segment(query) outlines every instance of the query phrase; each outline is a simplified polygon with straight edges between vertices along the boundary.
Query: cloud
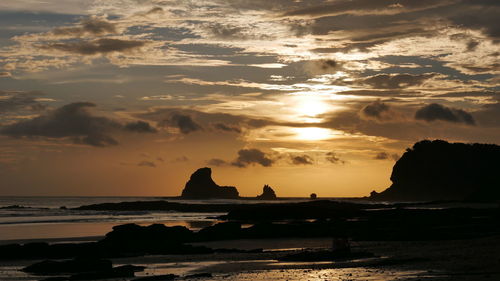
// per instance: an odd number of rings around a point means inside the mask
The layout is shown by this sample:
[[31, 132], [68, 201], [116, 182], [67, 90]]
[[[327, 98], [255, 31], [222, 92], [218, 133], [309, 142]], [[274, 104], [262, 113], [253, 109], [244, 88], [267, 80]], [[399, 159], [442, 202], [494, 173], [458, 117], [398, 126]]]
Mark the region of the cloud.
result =
[[203, 128], [197, 123], [193, 120], [191, 116], [182, 114], [180, 113], [173, 113], [170, 117], [160, 122], [160, 125], [164, 126], [175, 127], [179, 129], [182, 134], [187, 134], [198, 131], [203, 130]]
[[415, 119], [419, 120], [423, 120], [429, 122], [438, 121], [438, 120], [442, 121], [458, 123], [463, 123], [469, 125], [475, 125], [475, 121], [472, 115], [465, 111], [461, 109], [450, 108], [439, 104], [434, 103], [425, 106], [419, 109], [415, 114]]
[[221, 166], [225, 166], [229, 164], [227, 161], [217, 158], [213, 158], [207, 161], [207, 165], [219, 167]]
[[146, 167], [155, 168], [156, 166], [156, 164], [154, 162], [150, 161], [142, 161], [137, 164], [137, 165], [141, 167]]
[[401, 115], [397, 112], [392, 109], [388, 104], [384, 103], [379, 100], [377, 100], [363, 107], [360, 112], [360, 116], [364, 119], [369, 120], [373, 120], [381, 122], [388, 121], [395, 121], [401, 119]]
[[116, 24], [110, 22], [105, 19], [96, 17], [91, 17], [81, 21], [77, 26], [69, 27], [63, 27], [55, 28], [51, 33], [56, 36], [71, 37], [77, 37], [85, 35], [103, 35], [108, 34], [117, 33], [117, 29]]
[[436, 76], [436, 73], [418, 74], [417, 75], [404, 73], [402, 74], [380, 74], [365, 78], [362, 82], [371, 86], [378, 89], [394, 89], [405, 88], [420, 85], [432, 77]]
[[173, 163], [188, 162], [189, 160], [189, 158], [185, 156], [182, 156], [178, 157], [172, 160]]
[[0, 114], [6, 112], [14, 111], [22, 109], [35, 110], [35, 111], [40, 110], [45, 108], [45, 106], [36, 100], [42, 94], [38, 92], [16, 92], [0, 91]]
[[326, 157], [325, 159], [329, 162], [335, 164], [345, 164], [345, 161], [339, 158], [337, 154], [333, 152], [328, 152], [327, 154], [326, 152]]
[[152, 127], [148, 122], [140, 121], [134, 121], [136, 122], [132, 122], [125, 124], [124, 129], [132, 132], [147, 133], [155, 133], [157, 132], [156, 128]]
[[213, 127], [218, 130], [229, 132], [241, 133], [241, 129], [235, 126], [225, 125], [227, 124], [221, 123], [215, 123], [217, 124], [213, 124]]
[[275, 161], [268, 157], [265, 153], [260, 150], [256, 149], [242, 149], [238, 151], [238, 158], [230, 164], [234, 165], [232, 166], [243, 167], [247, 167], [248, 165], [255, 164], [259, 164], [265, 167], [271, 167], [274, 162]]
[[104, 54], [114, 52], [125, 52], [142, 47], [142, 46], [146, 45], [147, 41], [132, 40], [112, 39], [108, 38], [96, 39], [98, 40], [88, 41], [71, 42], [63, 43], [49, 43], [44, 45], [40, 45], [39, 48], [49, 50], [56, 50], [71, 53], [83, 55], [87, 55]]
[[321, 74], [325, 74], [337, 72], [337, 71], [342, 69], [343, 65], [342, 63], [336, 60], [330, 59], [323, 59], [319, 60], [315, 60], [307, 61], [304, 65], [305, 70], [311, 74], [314, 75]]
[[218, 23], [211, 23], [205, 27], [211, 34], [213, 37], [221, 39], [246, 39], [247, 35], [243, 34], [244, 28], [240, 27], [234, 26]]
[[296, 165], [311, 165], [313, 164], [313, 160], [310, 156], [306, 155], [301, 155], [299, 156], [290, 156], [293, 164]]
[[0, 128], [0, 134], [15, 137], [44, 137], [57, 139], [68, 138], [77, 144], [83, 144], [100, 147], [115, 145], [119, 144], [109, 133], [113, 131], [153, 132], [151, 130], [143, 131], [145, 125], [136, 125], [143, 123], [136, 122], [128, 123], [124, 125], [115, 120], [106, 117], [93, 115], [88, 109], [97, 105], [87, 102], [77, 102], [65, 105], [49, 112], [29, 120], [22, 121]]
[[3, 77], [11, 77], [11, 73], [9, 72], [0, 72], [0, 78]]
[[394, 4], [394, 1], [378, 0], [340, 0], [335, 2], [327, 1], [320, 4], [291, 10], [284, 13], [284, 16], [308, 16], [313, 17], [327, 15], [334, 15], [350, 13], [351, 14], [391, 14], [398, 13], [410, 10], [414, 10], [426, 8], [439, 5], [439, 1], [431, 0], [411, 1], [413, 0], [401, 0]]
[[399, 159], [399, 155], [397, 154], [390, 154], [386, 152], [378, 152], [374, 157], [375, 160], [386, 160], [390, 159], [397, 160]]

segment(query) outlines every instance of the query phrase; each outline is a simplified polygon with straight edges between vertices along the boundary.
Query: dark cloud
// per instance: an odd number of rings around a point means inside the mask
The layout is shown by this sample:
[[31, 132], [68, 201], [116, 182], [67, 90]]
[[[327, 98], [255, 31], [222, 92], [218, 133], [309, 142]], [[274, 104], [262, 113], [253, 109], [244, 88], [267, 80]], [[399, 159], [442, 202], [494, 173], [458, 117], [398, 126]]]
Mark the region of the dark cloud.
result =
[[157, 165], [153, 162], [151, 161], [142, 161], [137, 164], [137, 165], [143, 167], [148, 167], [155, 168], [156, 166]]
[[137, 122], [132, 122], [125, 124], [124, 129], [132, 132], [147, 133], [155, 133], [157, 132], [156, 128], [152, 127], [148, 122], [140, 121], [135, 121]]
[[203, 129], [199, 124], [194, 121], [190, 115], [185, 115], [181, 113], [173, 113], [170, 117], [160, 122], [160, 125], [164, 126], [175, 127], [179, 129], [182, 134], [188, 134], [194, 132], [199, 131]]
[[243, 34], [244, 29], [243, 28], [234, 26], [217, 23], [213, 23], [208, 25], [207, 24], [206, 28], [214, 37], [222, 39], [245, 39], [247, 35]]
[[225, 166], [229, 164], [227, 161], [217, 158], [213, 158], [207, 161], [207, 165], [219, 167], [221, 166]]
[[229, 132], [241, 133], [241, 129], [239, 127], [223, 124], [225, 123], [217, 123], [213, 125], [214, 128], [218, 130]]
[[390, 154], [386, 152], [378, 152], [374, 157], [374, 159], [379, 160], [389, 160], [387, 159], [397, 160], [399, 159], [399, 155], [397, 154]]
[[365, 84], [367, 84], [377, 89], [396, 89], [403, 88], [420, 85], [432, 77], [436, 76], [436, 73], [418, 74], [380, 74], [373, 76], [365, 78], [361, 81]]
[[55, 35], [62, 36], [81, 36], [86, 34], [95, 35], [101, 35], [113, 33], [117, 33], [116, 25], [104, 19], [95, 17], [91, 17], [83, 20], [77, 26], [69, 27], [64, 27], [56, 28], [51, 32]]
[[469, 125], [475, 125], [475, 121], [472, 115], [465, 111], [460, 109], [451, 108], [438, 104], [434, 103], [425, 106], [419, 109], [415, 114], [415, 119], [419, 120], [423, 120], [428, 122], [439, 121], [437, 120], [458, 123], [463, 123]]
[[401, 114], [400, 114], [394, 110], [387, 104], [377, 100], [363, 107], [360, 112], [360, 116], [364, 119], [369, 120], [373, 120], [381, 122], [388, 121], [396, 121], [401, 119]]
[[0, 77], [10, 77], [11, 75], [11, 73], [9, 72], [0, 72]]
[[117, 145], [118, 143], [113, 137], [108, 134], [112, 131], [127, 131], [146, 132], [137, 129], [137, 123], [129, 123], [124, 125], [112, 119], [106, 117], [93, 115], [88, 109], [97, 105], [87, 102], [76, 102], [61, 107], [32, 119], [19, 122], [0, 128], [0, 134], [15, 137], [30, 137], [67, 138], [72, 139], [74, 143], [102, 147], [104, 146]]
[[321, 60], [312, 60], [307, 62], [304, 66], [306, 71], [314, 75], [319, 74], [333, 73], [341, 69], [342, 69], [343, 66], [341, 62], [331, 59], [323, 59]]
[[63, 51], [66, 52], [83, 55], [87, 55], [104, 54], [114, 52], [124, 52], [139, 48], [143, 46], [147, 43], [146, 41], [130, 40], [112, 39], [106, 38], [89, 41], [70, 42], [64, 43], [51, 43], [44, 45], [38, 46], [43, 49]]
[[43, 94], [36, 92], [10, 92], [0, 91], [0, 107], [0, 114], [6, 112], [14, 111], [24, 109], [33, 110], [37, 111], [45, 108], [45, 106], [38, 102], [37, 98]]
[[241, 167], [245, 167], [252, 164], [259, 164], [265, 167], [270, 167], [275, 162], [263, 152], [257, 149], [241, 149], [238, 153], [238, 157], [235, 161], [231, 163], [234, 166]]
[[380, 101], [376, 101], [370, 104], [369, 104], [362, 108], [361, 113], [362, 116], [367, 118], [382, 119], [383, 119], [383, 114], [389, 111], [389, 106], [384, 103]]
[[306, 155], [292, 156], [294, 155], [290, 156], [293, 164], [296, 165], [311, 165], [313, 164], [313, 160], [310, 156]]
[[326, 152], [326, 157], [325, 159], [329, 162], [335, 164], [345, 164], [345, 161], [339, 158], [337, 154], [333, 152], [328, 152], [327, 154]]
[[179, 157], [178, 157], [172, 160], [173, 163], [186, 162], [190, 161], [189, 160], [189, 158], [185, 156], [181, 156]]

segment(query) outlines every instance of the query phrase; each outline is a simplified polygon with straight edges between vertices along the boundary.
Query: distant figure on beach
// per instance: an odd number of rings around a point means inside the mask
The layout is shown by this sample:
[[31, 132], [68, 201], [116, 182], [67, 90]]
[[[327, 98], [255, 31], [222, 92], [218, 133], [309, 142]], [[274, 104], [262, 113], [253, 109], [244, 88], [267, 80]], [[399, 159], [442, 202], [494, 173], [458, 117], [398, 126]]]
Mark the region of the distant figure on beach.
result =
[[257, 196], [257, 199], [264, 200], [276, 200], [277, 198], [277, 197], [274, 190], [268, 185], [264, 185], [262, 194]]
[[310, 199], [314, 200], [317, 199], [317, 194], [315, 193], [313, 193], [310, 195]]

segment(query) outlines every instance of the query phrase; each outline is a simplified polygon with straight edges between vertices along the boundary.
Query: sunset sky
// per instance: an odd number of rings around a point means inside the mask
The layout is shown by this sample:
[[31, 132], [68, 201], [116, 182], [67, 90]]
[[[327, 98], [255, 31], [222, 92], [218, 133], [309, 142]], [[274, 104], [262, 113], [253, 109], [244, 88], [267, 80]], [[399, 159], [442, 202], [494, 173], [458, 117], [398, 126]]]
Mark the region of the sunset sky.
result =
[[279, 196], [307, 196], [314, 191], [319, 196], [366, 196], [373, 190], [381, 191], [389, 186], [392, 167], [404, 150], [420, 139], [441, 139], [464, 142], [500, 143], [500, 24], [500, 1], [496, 0], [204, 0], [1, 0], [0, 5], [0, 195], [55, 195], [170, 196], [179, 195], [190, 174], [200, 167], [212, 167], [214, 180], [220, 185], [235, 185], [243, 196], [256, 196], [265, 184], [271, 185]]

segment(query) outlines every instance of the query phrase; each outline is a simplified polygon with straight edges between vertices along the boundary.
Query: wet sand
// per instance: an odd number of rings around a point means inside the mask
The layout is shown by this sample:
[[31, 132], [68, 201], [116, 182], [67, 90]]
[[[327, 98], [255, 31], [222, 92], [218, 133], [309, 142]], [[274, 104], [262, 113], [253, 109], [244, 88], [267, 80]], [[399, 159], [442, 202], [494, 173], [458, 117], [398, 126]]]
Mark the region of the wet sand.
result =
[[[130, 264], [147, 266], [146, 270], [135, 275], [140, 276], [148, 276], [164, 274], [174, 274], [182, 276], [198, 273], [211, 273], [212, 277], [198, 280], [347, 280], [355, 281], [360, 280], [430, 280], [434, 281], [441, 280], [500, 280], [500, 236], [460, 240], [436, 241], [388, 241], [352, 242], [353, 250], [361, 250], [373, 252], [377, 257], [350, 261], [332, 262], [278, 262], [278, 257], [307, 248], [316, 249], [329, 248], [330, 238], [271, 239], [222, 241], [199, 243], [213, 248], [264, 249], [263, 253], [218, 253], [202, 255], [170, 255], [112, 259], [115, 265]], [[35, 261], [1, 261], [0, 266], [0, 280], [39, 280], [43, 278], [31, 276], [17, 270]], [[116, 280], [131, 280], [131, 278], [115, 279]]]

